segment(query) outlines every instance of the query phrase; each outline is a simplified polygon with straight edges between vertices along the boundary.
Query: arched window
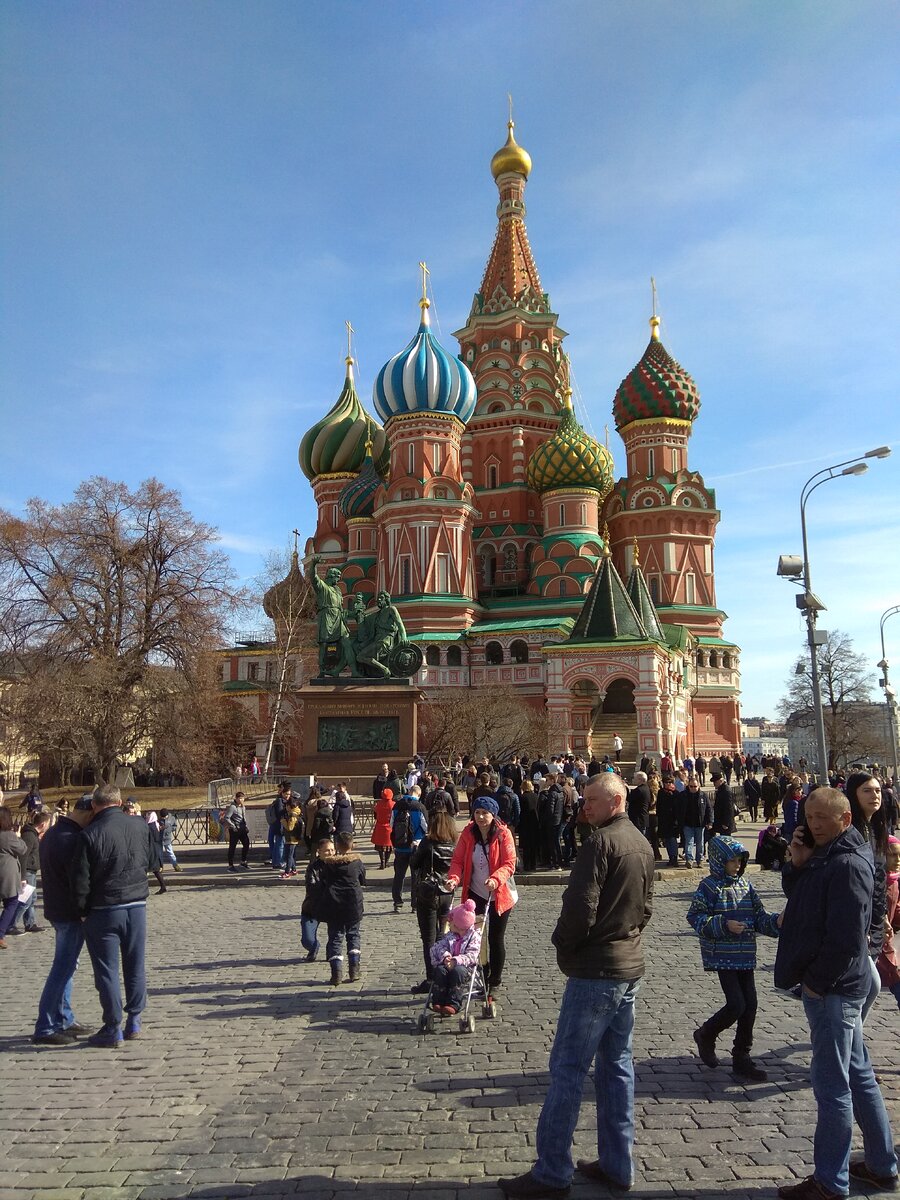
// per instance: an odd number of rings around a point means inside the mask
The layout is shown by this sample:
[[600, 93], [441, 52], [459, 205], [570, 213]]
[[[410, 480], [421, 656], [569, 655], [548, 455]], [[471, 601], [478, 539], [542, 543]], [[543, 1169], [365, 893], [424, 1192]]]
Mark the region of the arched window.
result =
[[717, 651], [711, 651], [709, 655], [709, 666], [712, 668], [719, 668], [719, 657]]
[[560, 526], [564, 526], [566, 522], [566, 510], [564, 504], [559, 504], [559, 522]]
[[731, 654], [727, 653], [723, 653], [722, 662], [722, 666], [726, 669], [731, 669], [733, 665], [732, 658]]
[[485, 657], [488, 665], [499, 665], [503, 663], [503, 648], [500, 642], [493, 641], [486, 643], [485, 650]]
[[517, 549], [513, 544], [508, 544], [503, 547], [503, 569], [506, 571], [516, 571], [518, 567], [518, 556]]
[[487, 480], [487, 487], [490, 489], [496, 489], [499, 485], [499, 477], [498, 464], [492, 463], [487, 466], [486, 478]]
[[452, 645], [447, 648], [446, 660], [448, 666], [457, 667], [461, 665], [462, 661], [462, 654], [461, 647], [457, 645]]
[[707, 665], [707, 657], [705, 652], [698, 650], [697, 655], [697, 666], [705, 668]]
[[425, 658], [427, 665], [432, 666], [440, 666], [440, 647], [432, 645], [427, 647]]
[[650, 575], [647, 581], [652, 601], [657, 606], [660, 602], [660, 581], [658, 575]]
[[518, 639], [512, 642], [510, 648], [510, 656], [513, 662], [519, 664], [524, 664], [528, 662], [529, 658], [529, 652], [527, 643], [523, 640]]

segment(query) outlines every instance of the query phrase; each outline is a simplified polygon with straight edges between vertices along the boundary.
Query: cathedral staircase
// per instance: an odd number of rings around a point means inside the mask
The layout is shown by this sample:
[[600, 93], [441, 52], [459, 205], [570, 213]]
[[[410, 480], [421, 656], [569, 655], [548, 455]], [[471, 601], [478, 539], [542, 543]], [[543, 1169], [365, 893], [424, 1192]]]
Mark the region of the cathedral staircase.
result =
[[600, 713], [594, 716], [592, 734], [592, 750], [601, 761], [604, 755], [609, 755], [610, 759], [614, 759], [613, 738], [617, 732], [622, 739], [624, 744], [620, 765], [626, 775], [630, 775], [638, 759], [637, 717], [635, 713], [615, 714], [606, 714]]

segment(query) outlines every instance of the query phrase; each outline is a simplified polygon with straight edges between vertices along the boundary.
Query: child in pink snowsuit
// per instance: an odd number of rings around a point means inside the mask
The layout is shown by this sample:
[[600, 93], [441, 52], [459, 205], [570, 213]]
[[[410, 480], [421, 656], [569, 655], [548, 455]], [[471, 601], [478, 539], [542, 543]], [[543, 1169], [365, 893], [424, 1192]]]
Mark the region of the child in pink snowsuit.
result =
[[483, 929], [475, 924], [475, 904], [470, 898], [453, 909], [449, 913], [450, 930], [431, 947], [431, 960], [434, 967], [431, 1003], [433, 1010], [444, 1015], [452, 1015], [458, 1012], [462, 1005], [462, 988], [467, 984], [470, 972], [478, 962]]

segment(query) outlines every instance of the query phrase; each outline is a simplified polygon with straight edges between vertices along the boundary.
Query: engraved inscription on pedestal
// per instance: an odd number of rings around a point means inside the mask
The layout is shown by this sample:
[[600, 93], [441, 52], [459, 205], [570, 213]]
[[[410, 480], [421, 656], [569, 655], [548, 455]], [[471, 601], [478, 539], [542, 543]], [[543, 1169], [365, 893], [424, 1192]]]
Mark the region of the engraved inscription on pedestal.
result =
[[400, 747], [400, 718], [396, 716], [378, 718], [368, 717], [350, 717], [320, 716], [318, 720], [317, 748], [320, 753], [341, 752], [397, 752]]

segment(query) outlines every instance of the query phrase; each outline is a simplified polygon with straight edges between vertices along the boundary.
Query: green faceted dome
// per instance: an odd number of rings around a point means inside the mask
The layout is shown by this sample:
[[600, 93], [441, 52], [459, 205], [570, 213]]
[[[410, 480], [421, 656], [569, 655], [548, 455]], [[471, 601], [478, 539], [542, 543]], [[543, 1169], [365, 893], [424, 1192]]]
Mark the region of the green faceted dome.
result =
[[569, 487], [589, 488], [598, 491], [602, 499], [612, 488], [613, 458], [606, 448], [585, 433], [572, 410], [570, 395], [567, 395], [557, 433], [536, 449], [528, 463], [527, 480], [529, 487], [541, 493], [554, 489]]
[[299, 448], [299, 462], [301, 469], [310, 481], [321, 475], [340, 473], [358, 474], [365, 459], [367, 442], [372, 441], [372, 459], [379, 474], [385, 477], [389, 466], [389, 454], [385, 431], [364, 409], [357, 393], [353, 377], [352, 360], [348, 358], [346, 379], [341, 393], [332, 409], [304, 435]]

